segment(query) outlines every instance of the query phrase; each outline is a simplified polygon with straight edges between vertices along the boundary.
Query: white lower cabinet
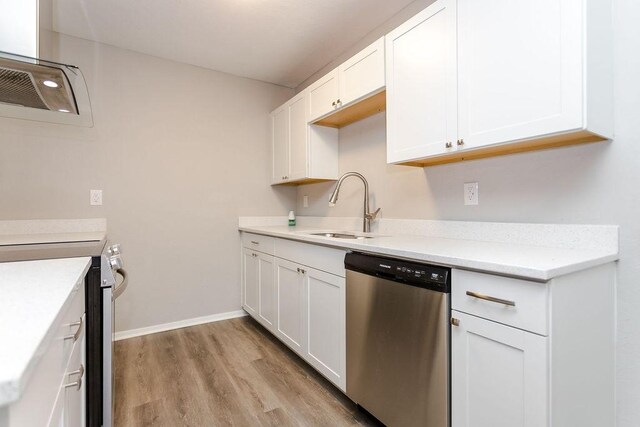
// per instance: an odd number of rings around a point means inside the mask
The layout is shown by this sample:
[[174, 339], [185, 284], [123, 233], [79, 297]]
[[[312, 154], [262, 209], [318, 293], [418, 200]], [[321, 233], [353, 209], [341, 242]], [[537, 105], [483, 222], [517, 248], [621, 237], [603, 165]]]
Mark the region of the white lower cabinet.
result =
[[452, 356], [452, 426], [457, 427], [485, 426], [500, 427], [535, 427], [547, 425], [548, 378], [547, 349], [549, 338], [453, 310], [451, 316], [459, 321], [459, 325], [452, 328], [451, 342]]
[[307, 341], [305, 358], [310, 364], [342, 389], [346, 389], [345, 367], [346, 343], [346, 286], [345, 278], [314, 269], [305, 269], [304, 273], [306, 293], [306, 317], [305, 321]]
[[452, 270], [451, 384], [452, 427], [562, 427], [566, 426], [597, 427], [615, 426], [615, 264], [609, 264], [558, 277], [543, 283], [456, 269]]
[[274, 267], [274, 256], [256, 251], [249, 248], [243, 248], [242, 255], [242, 285], [243, 287], [242, 292], [243, 298], [242, 305], [245, 310], [272, 332], [275, 327], [276, 305], [275, 296]]
[[243, 270], [242, 274], [243, 280], [243, 309], [256, 318], [258, 312], [259, 296], [259, 272], [258, 253], [250, 249], [245, 248], [243, 251], [243, 260], [242, 264]]
[[258, 237], [246, 233], [243, 237], [242, 262], [242, 305], [247, 312], [319, 372], [342, 390], [346, 390], [346, 309], [345, 279], [343, 263], [345, 251], [275, 238], [275, 247], [263, 245], [270, 254], [260, 252], [247, 246], [252, 242], [259, 242]]
[[58, 315], [45, 340], [39, 360], [19, 400], [6, 406], [0, 406], [0, 427], [44, 426], [59, 427], [77, 427], [84, 426], [86, 417], [85, 407], [85, 379], [84, 375], [85, 359], [85, 303], [84, 278], [81, 278], [76, 284], [69, 298], [69, 302], [64, 311]]
[[304, 353], [305, 349], [305, 293], [304, 278], [300, 266], [292, 262], [278, 258], [275, 263], [276, 267], [277, 322], [276, 335], [284, 342], [295, 351], [300, 354]]

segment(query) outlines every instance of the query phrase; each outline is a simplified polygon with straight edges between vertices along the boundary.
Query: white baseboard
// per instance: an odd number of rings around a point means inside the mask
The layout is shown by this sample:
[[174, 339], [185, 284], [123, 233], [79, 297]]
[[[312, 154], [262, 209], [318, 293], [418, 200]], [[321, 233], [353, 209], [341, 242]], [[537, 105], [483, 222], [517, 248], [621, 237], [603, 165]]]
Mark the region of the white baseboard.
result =
[[179, 321], [128, 330], [115, 332], [115, 341], [151, 334], [177, 329], [197, 325], [231, 319], [245, 316], [248, 314], [243, 310], [238, 310], [236, 311], [228, 312], [194, 318], [181, 320]]

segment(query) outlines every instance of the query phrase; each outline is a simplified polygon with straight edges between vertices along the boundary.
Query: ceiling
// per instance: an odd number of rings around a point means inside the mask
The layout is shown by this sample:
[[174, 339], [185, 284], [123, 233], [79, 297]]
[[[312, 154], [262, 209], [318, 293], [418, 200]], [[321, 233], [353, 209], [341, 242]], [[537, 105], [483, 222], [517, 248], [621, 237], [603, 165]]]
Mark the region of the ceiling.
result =
[[414, 0], [133, 0], [55, 0], [53, 10], [53, 29], [62, 33], [156, 56], [289, 87], [295, 87], [356, 43], [368, 33]]

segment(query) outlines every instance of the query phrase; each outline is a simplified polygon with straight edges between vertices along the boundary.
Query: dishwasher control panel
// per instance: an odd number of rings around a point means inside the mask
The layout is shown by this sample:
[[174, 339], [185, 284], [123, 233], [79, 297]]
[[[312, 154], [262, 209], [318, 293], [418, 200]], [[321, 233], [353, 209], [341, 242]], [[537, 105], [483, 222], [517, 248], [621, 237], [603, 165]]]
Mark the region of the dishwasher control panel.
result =
[[412, 285], [422, 287], [438, 290], [444, 292], [450, 292], [450, 268], [396, 259], [356, 253], [348, 253], [345, 258], [345, 268], [366, 274]]

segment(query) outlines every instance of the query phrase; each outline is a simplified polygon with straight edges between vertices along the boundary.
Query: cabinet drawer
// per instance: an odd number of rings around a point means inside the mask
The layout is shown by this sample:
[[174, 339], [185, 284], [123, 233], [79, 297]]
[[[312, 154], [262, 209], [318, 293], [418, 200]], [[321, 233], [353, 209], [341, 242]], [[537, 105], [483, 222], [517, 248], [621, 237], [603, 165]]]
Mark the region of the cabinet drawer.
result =
[[452, 309], [460, 311], [528, 331], [543, 335], [548, 335], [548, 284], [462, 270], [452, 269]]
[[275, 244], [275, 256], [281, 258], [300, 264], [333, 274], [341, 277], [345, 277], [344, 259], [346, 251], [344, 250], [317, 245], [305, 243], [284, 239], [276, 239]]
[[242, 232], [242, 241], [243, 247], [252, 249], [252, 250], [274, 255], [274, 244], [275, 238], [268, 236], [250, 233]]

